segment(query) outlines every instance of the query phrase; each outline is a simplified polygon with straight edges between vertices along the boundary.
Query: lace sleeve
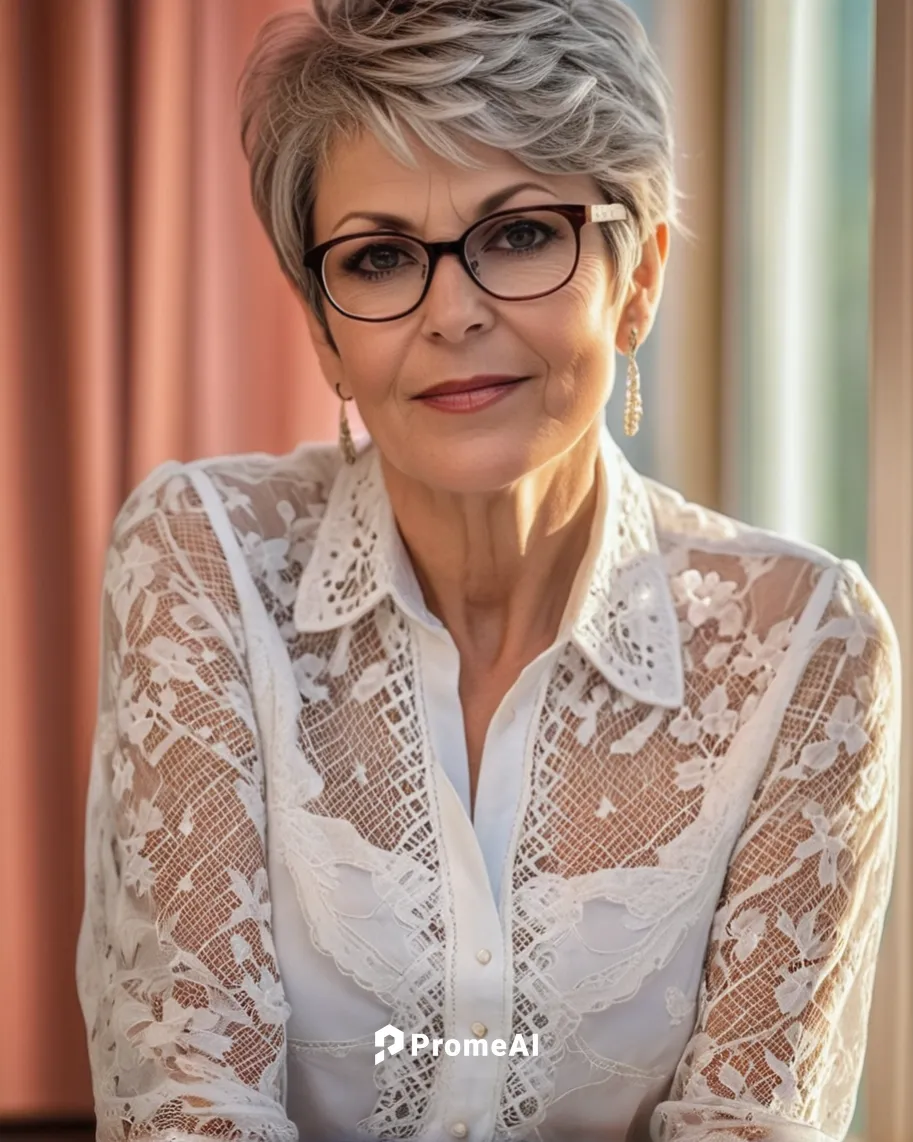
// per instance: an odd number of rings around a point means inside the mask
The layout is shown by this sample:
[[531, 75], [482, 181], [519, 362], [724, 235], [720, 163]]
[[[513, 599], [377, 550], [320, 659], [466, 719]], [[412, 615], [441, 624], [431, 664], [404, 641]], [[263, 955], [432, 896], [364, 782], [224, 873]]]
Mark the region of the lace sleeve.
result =
[[263, 1142], [290, 1142], [298, 1137], [283, 1105], [286, 1005], [277, 975], [264, 851], [265, 819], [262, 759], [250, 693], [244, 634], [228, 565], [186, 469], [173, 462], [156, 469], [128, 498], [114, 524], [106, 564], [102, 599], [99, 701], [87, 807], [85, 903], [77, 953], [77, 986], [86, 1024], [99, 1140], [179, 1140], [207, 1137]]
[[856, 565], [845, 563], [839, 568], [836, 590], [815, 637], [810, 659], [791, 701], [731, 860], [713, 925], [700, 992], [696, 1028], [677, 1069], [668, 1100], [656, 1106], [651, 1122], [654, 1142], [830, 1142], [844, 1137], [852, 1118], [863, 1060], [875, 965], [893, 873], [898, 791], [900, 667], [896, 636], [878, 599]]

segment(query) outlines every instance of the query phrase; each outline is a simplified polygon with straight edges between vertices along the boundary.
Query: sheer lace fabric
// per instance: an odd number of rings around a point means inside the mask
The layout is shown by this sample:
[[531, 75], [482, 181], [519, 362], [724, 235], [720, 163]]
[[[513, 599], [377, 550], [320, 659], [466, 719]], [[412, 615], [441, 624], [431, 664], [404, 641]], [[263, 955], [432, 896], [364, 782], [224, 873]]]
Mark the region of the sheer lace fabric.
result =
[[[698, 508], [634, 472], [608, 437], [603, 439], [598, 520], [567, 626], [543, 662], [510, 695], [487, 737], [475, 819], [471, 822], [447, 775], [462, 763], [452, 645], [425, 607], [390, 511], [373, 446], [348, 470], [328, 446], [303, 446], [285, 457], [251, 455], [160, 467], [127, 499], [113, 530], [103, 593], [102, 670], [87, 822], [86, 901], [76, 969], [88, 1033], [100, 1139], [440, 1139], [637, 1142], [831, 1142], [844, 1136], [855, 1105], [877, 949], [891, 882], [896, 827], [899, 679], [896, 639], [880, 603], [857, 566]], [[374, 1032], [387, 1023], [430, 1038], [463, 1037], [482, 1018], [489, 1037], [538, 1036], [539, 1055], [459, 1059], [403, 1051], [374, 1066]]]

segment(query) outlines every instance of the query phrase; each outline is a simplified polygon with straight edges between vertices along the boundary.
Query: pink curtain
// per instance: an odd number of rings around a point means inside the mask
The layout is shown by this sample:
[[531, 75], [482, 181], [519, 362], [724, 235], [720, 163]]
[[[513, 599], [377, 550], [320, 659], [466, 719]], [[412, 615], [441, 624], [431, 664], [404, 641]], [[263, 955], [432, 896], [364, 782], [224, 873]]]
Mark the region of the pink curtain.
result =
[[0, 1117], [79, 1116], [92, 1111], [84, 1032], [73, 983], [75, 943], [82, 905], [83, 810], [96, 702], [97, 616], [105, 543], [114, 513], [131, 487], [161, 460], [253, 450], [286, 451], [301, 439], [333, 439], [338, 405], [319, 373], [300, 309], [249, 204], [246, 167], [238, 138], [235, 84], [256, 29], [281, 0], [0, 0], [0, 665], [0, 742], [1, 1010]]

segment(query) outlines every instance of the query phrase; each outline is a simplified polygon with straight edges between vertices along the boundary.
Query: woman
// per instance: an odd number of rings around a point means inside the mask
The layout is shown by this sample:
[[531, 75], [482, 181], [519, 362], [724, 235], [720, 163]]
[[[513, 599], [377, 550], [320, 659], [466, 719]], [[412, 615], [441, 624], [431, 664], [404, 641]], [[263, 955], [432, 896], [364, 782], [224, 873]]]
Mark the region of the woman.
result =
[[[856, 1100], [875, 962], [894, 862], [899, 707], [897, 642], [881, 605], [856, 564], [698, 507], [632, 470], [603, 426], [617, 348], [627, 356], [626, 432], [641, 419], [636, 354], [656, 318], [675, 210], [665, 83], [637, 19], [617, 0], [363, 2], [277, 15], [262, 28], [243, 76], [241, 120], [255, 206], [298, 295], [327, 380], [341, 397], [340, 447], [304, 443], [286, 456], [254, 454], [161, 465], [129, 496], [113, 528], [104, 592], [103, 667], [88, 816], [87, 896], [77, 969], [91, 1052], [100, 1138], [389, 1139], [828, 1142], [844, 1137]], [[370, 436], [356, 448], [344, 409], [354, 399]]]

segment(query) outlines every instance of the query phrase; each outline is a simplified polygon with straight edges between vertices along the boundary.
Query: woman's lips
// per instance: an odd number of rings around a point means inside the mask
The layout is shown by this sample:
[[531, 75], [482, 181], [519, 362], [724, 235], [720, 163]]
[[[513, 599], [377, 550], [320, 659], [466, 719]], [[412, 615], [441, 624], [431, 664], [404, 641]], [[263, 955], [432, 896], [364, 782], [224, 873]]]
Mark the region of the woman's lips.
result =
[[480, 410], [502, 399], [509, 394], [511, 390], [522, 384], [527, 378], [523, 378], [476, 389], [452, 393], [423, 396], [415, 398], [421, 403], [442, 411], [466, 413]]

